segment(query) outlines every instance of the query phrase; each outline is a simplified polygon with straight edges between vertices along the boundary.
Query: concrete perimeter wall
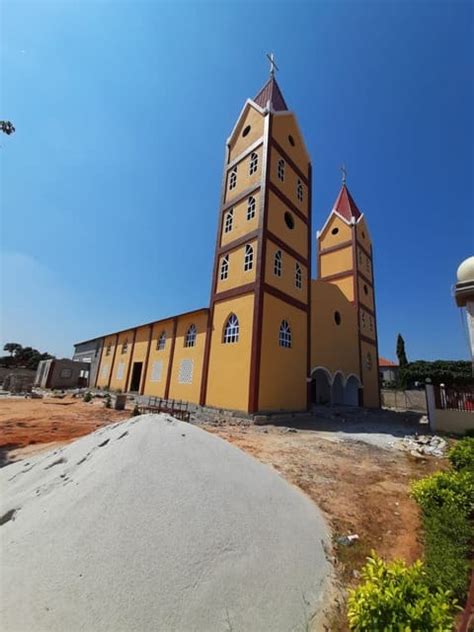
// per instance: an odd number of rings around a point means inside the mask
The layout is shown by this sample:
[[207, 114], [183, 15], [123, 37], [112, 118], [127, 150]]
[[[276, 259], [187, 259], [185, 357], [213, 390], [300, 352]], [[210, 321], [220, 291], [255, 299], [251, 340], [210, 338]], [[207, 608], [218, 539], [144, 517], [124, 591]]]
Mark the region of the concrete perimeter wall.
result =
[[427, 411], [425, 390], [404, 390], [382, 389], [381, 391], [382, 407], [394, 408], [404, 410], [408, 410], [426, 413]]

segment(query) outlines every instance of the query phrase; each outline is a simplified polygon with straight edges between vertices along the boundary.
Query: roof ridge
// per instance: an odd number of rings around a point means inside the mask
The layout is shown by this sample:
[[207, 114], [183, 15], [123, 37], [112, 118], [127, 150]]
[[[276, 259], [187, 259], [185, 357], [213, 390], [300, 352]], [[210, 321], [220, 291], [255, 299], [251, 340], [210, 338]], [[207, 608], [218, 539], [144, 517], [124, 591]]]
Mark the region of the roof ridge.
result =
[[274, 76], [271, 76], [260, 91], [257, 94], [253, 100], [258, 105], [263, 108], [266, 108], [268, 103], [270, 103], [270, 108], [275, 111], [283, 111], [288, 110], [288, 108], [280, 88]]

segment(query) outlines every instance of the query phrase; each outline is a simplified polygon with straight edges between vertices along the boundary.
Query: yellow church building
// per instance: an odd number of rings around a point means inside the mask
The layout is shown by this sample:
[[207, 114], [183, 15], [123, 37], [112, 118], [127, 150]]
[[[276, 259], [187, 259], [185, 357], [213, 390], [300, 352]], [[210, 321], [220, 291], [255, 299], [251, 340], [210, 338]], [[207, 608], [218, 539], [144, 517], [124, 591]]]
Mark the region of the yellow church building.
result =
[[289, 110], [272, 71], [269, 80], [254, 98], [247, 100], [227, 142], [209, 307], [112, 333], [75, 345], [75, 358], [91, 362], [90, 386], [186, 401], [196, 404], [253, 414], [286, 411], [306, 411], [314, 404], [380, 406], [380, 397], [372, 245], [365, 215], [359, 211], [344, 181], [327, 221], [317, 234], [318, 279], [311, 279], [312, 245], [311, 201], [312, 193], [312, 165], [295, 114]]

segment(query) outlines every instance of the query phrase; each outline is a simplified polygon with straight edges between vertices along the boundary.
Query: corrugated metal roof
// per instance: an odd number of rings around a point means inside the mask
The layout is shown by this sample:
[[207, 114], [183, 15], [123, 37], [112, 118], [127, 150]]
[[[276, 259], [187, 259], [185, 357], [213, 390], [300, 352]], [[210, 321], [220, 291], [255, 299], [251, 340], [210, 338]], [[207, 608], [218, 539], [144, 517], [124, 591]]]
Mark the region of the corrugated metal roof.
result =
[[272, 76], [256, 96], [253, 101], [261, 107], [266, 108], [269, 101], [271, 109], [275, 111], [283, 111], [288, 110], [287, 106], [281, 91], [274, 77]]
[[333, 208], [334, 211], [336, 211], [343, 217], [349, 221], [353, 218], [357, 219], [361, 216], [361, 212], [360, 212], [349, 191], [346, 185], [343, 184], [340, 191]]

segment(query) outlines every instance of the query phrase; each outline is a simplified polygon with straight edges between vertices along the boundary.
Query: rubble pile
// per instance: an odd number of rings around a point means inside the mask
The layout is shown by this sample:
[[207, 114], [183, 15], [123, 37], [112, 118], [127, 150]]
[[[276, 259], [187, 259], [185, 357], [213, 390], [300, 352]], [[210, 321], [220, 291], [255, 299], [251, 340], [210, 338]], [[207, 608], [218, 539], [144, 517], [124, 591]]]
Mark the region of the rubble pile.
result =
[[408, 435], [403, 438], [399, 444], [400, 449], [407, 451], [413, 456], [417, 457], [424, 456], [428, 456], [441, 457], [445, 456], [446, 449], [448, 445], [446, 440], [436, 435]]

